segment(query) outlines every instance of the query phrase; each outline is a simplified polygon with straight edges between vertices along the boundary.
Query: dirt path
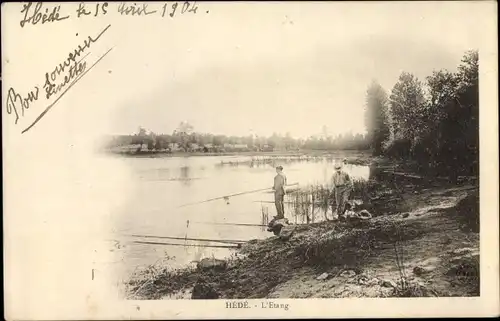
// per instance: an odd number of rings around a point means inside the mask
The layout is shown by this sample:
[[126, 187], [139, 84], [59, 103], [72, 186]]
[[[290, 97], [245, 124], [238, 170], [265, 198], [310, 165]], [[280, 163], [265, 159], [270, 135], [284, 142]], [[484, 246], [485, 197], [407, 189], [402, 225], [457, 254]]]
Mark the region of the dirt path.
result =
[[[291, 238], [285, 241], [276, 236], [263, 240], [254, 240], [244, 245], [237, 257], [230, 259], [224, 271], [206, 270], [164, 271], [150, 280], [148, 285], [143, 279], [130, 282], [131, 299], [156, 299], [174, 296], [191, 297], [194, 287], [195, 297], [232, 298], [387, 297], [402, 296], [479, 296], [479, 240], [478, 227], [479, 207], [477, 187], [470, 184], [451, 187], [410, 188], [399, 194], [395, 214], [390, 215], [385, 213], [387, 206], [374, 206], [373, 211], [375, 217], [368, 221], [328, 222], [297, 226]], [[383, 198], [376, 202], [386, 204]]]
[[[479, 295], [478, 289], [479, 283], [478, 275], [479, 267], [479, 237], [477, 233], [463, 230], [460, 221], [453, 216], [458, 209], [457, 205], [460, 200], [464, 200], [469, 195], [467, 191], [443, 190], [444, 197], [441, 193], [419, 195], [410, 200], [415, 210], [390, 218], [400, 232], [402, 240], [390, 246], [382, 246], [376, 249], [362, 261], [354, 266], [346, 266], [341, 270], [337, 267], [319, 269], [304, 268], [293, 278], [277, 287], [268, 296], [273, 298], [346, 297], [426, 296], [468, 296]], [[325, 280], [317, 280], [318, 275], [326, 272], [330, 277]], [[403, 288], [402, 279], [406, 280], [406, 289]], [[398, 257], [401, 262], [398, 267]]]

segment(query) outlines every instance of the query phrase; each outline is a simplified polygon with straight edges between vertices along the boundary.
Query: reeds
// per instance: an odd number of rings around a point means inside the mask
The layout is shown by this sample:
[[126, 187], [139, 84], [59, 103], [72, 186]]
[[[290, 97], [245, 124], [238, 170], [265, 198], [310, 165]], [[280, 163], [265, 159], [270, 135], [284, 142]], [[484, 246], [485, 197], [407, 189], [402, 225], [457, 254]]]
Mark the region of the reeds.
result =
[[291, 203], [292, 215], [302, 220], [303, 223], [304, 219], [307, 224], [314, 220], [313, 210], [312, 195], [306, 191], [300, 190], [290, 195]]
[[217, 166], [245, 166], [254, 167], [269, 166], [273, 167], [278, 165], [295, 163], [302, 162], [312, 162], [333, 161], [335, 158], [331, 155], [320, 155], [316, 156], [306, 155], [289, 155], [287, 156], [254, 156], [247, 160], [221, 161]]
[[263, 231], [265, 230], [265, 226], [267, 226], [269, 222], [269, 212], [268, 207], [266, 207], [263, 205], [261, 205], [261, 224], [263, 225], [261, 228], [262, 232]]
[[[287, 203], [288, 207], [295, 219], [301, 223], [312, 223], [324, 220], [328, 220], [328, 215], [329, 209], [335, 207], [335, 198], [333, 197], [332, 188], [329, 184], [321, 184], [317, 183], [303, 187], [296, 191], [287, 195]], [[350, 199], [360, 200], [362, 204], [369, 201], [369, 195], [372, 184], [368, 180], [353, 180], [353, 189], [350, 195]], [[323, 214], [321, 218], [316, 215], [320, 212]]]

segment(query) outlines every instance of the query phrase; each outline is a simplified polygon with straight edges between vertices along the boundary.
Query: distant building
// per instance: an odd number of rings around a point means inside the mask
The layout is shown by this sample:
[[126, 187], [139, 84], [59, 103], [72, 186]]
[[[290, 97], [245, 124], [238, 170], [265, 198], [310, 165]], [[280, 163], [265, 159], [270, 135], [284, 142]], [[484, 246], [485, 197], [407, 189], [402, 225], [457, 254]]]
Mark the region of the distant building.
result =
[[[110, 152], [119, 153], [123, 153], [134, 152], [138, 150], [141, 146], [140, 144], [127, 144], [129, 145], [114, 146], [108, 149]], [[144, 148], [144, 144], [142, 147]]]
[[209, 143], [208, 144], [204, 144], [202, 147], [202, 151], [205, 153], [211, 152], [215, 152], [215, 148], [214, 148], [213, 144]]
[[224, 144], [224, 149], [230, 151], [228, 150], [241, 151], [247, 150], [249, 149], [247, 144], [226, 144], [228, 143]]
[[248, 149], [248, 145], [246, 144], [234, 144], [233, 148], [238, 149]]
[[179, 151], [180, 149], [180, 147], [178, 143], [172, 143], [168, 144], [168, 145], [171, 151]]
[[266, 144], [262, 146], [262, 151], [271, 152], [269, 151], [274, 151], [274, 148], [271, 146], [267, 144]]

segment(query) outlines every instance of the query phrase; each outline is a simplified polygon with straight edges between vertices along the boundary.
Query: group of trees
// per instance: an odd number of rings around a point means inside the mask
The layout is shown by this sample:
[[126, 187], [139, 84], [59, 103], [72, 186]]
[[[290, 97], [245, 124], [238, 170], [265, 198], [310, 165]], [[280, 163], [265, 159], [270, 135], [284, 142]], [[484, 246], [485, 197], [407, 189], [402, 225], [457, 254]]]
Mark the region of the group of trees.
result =
[[195, 132], [190, 124], [186, 122], [182, 122], [172, 134], [157, 134], [153, 132], [148, 132], [141, 126], [136, 134], [130, 135], [115, 136], [108, 145], [108, 147], [124, 146], [129, 145], [139, 145], [138, 151], [146, 148], [149, 150], [161, 150], [169, 148], [170, 144], [176, 143], [179, 148], [187, 151], [192, 150], [194, 145], [201, 149], [208, 145], [212, 151], [222, 150], [226, 144], [235, 145], [246, 145], [248, 150], [256, 150], [271, 151], [275, 149], [284, 150], [310, 149], [315, 150], [360, 149], [365, 149], [369, 148], [368, 142], [365, 135], [358, 134], [354, 135], [350, 133], [333, 137], [324, 135], [319, 137], [315, 136], [305, 139], [297, 139], [292, 137], [289, 133], [282, 135], [275, 133], [269, 137], [249, 135], [247, 136], [235, 136], [217, 135]]
[[397, 82], [392, 89], [389, 96], [378, 83], [374, 82], [367, 89], [365, 120], [370, 146], [375, 154], [415, 160], [425, 169], [448, 170], [456, 174], [465, 173], [472, 175], [478, 175], [479, 139], [479, 108], [478, 51], [469, 51], [464, 56], [456, 72], [444, 70], [435, 71], [422, 82], [411, 73], [402, 72]]
[[331, 136], [318, 138], [319, 137], [312, 137], [307, 139], [302, 146], [304, 149], [317, 150], [365, 150], [370, 148], [369, 142], [366, 135], [360, 134], [353, 135], [353, 134], [349, 132], [345, 134], [340, 134], [334, 137]]
[[424, 168], [437, 170], [450, 169], [452, 173], [468, 172], [473, 175], [478, 175], [479, 137], [479, 112], [478, 51], [470, 51], [465, 54], [456, 72], [444, 70], [435, 71], [422, 82], [414, 75], [408, 72], [403, 72], [389, 94], [375, 80], [370, 84], [366, 96], [365, 122], [367, 131], [366, 135], [348, 133], [334, 137], [327, 135], [325, 127], [323, 135], [311, 137], [307, 139], [294, 139], [290, 134], [282, 135], [276, 133], [269, 137], [255, 136], [230, 136], [199, 133], [187, 122], [182, 122], [172, 134], [156, 134], [140, 128], [137, 134], [114, 137], [109, 146], [115, 146], [135, 144], [140, 145], [139, 150], [145, 147], [150, 150], [162, 150], [175, 143], [184, 150], [192, 150], [191, 146], [205, 147], [209, 145], [213, 148], [222, 147], [226, 144], [237, 144], [246, 145], [249, 150], [290, 150], [305, 149], [328, 150], [351, 149], [372, 149], [374, 154], [414, 160]]

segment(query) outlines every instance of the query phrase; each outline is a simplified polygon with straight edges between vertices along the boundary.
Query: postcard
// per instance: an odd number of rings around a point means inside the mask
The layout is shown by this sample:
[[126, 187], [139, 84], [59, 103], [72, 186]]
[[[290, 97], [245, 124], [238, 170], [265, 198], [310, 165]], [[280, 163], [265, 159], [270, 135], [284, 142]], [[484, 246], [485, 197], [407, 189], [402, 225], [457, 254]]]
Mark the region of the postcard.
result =
[[89, 320], [222, 319], [492, 316], [499, 315], [498, 182], [498, 98], [497, 3], [492, 1], [402, 2], [250, 2], [154, 1], [150, 2], [14, 2], [2, 4], [2, 81], [4, 269], [5, 320]]

